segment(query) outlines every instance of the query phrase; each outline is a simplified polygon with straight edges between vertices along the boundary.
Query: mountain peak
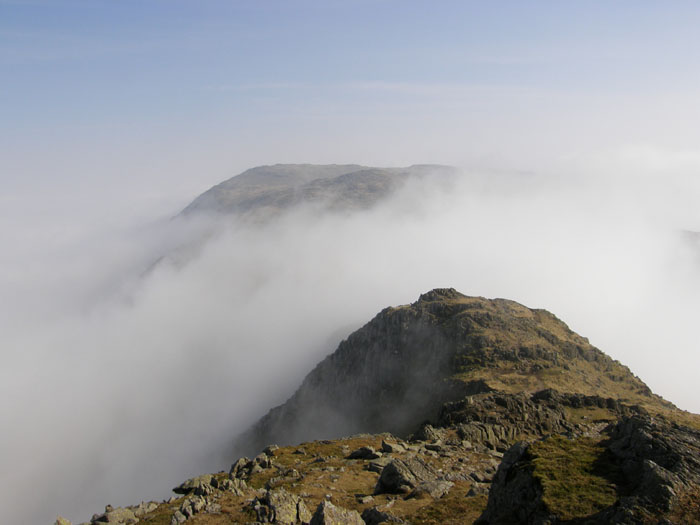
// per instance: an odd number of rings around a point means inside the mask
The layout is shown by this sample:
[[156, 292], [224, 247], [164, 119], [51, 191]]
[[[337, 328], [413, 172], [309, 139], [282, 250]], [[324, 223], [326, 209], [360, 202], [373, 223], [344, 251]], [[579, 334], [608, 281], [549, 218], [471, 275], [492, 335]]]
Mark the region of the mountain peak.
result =
[[412, 304], [386, 308], [364, 326], [347, 337], [336, 350], [311, 371], [295, 394], [283, 405], [272, 410], [238, 442], [242, 452], [248, 452], [271, 442], [288, 443], [320, 437], [334, 437], [361, 432], [392, 432], [403, 436], [425, 419], [434, 420], [442, 404], [474, 394], [496, 391], [510, 394], [531, 393], [546, 389], [585, 395], [597, 395], [617, 399], [621, 402], [660, 409], [673, 406], [656, 395], [627, 368], [600, 351], [555, 316], [544, 310], [528, 308], [514, 301], [467, 296], [452, 288], [437, 288], [423, 294]]

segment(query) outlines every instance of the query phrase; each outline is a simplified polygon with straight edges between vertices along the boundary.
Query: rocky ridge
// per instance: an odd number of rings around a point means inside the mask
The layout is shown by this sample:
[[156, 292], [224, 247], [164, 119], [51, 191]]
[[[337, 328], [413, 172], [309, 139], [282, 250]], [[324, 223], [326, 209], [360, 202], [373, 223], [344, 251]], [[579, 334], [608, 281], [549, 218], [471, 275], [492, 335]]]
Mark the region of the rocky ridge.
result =
[[496, 390], [509, 393], [532, 392], [549, 388], [564, 392], [604, 396], [661, 410], [673, 407], [657, 396], [624, 366], [609, 357], [572, 331], [551, 313], [527, 308], [513, 301], [465, 296], [453, 289], [437, 289], [420, 296], [418, 301], [409, 305], [387, 308], [341, 343], [336, 351], [320, 363], [306, 378], [295, 394], [283, 405], [272, 410], [252, 429], [237, 441], [235, 452], [249, 453], [271, 442], [288, 444], [320, 436], [335, 437], [362, 432], [390, 432], [405, 436], [424, 420], [435, 419], [443, 403]]
[[[355, 523], [359, 524], [400, 523], [424, 524], [453, 523], [691, 523], [700, 521], [700, 418], [680, 411], [657, 396], [624, 367], [596, 349], [548, 312], [528, 309], [511, 301], [466, 297], [451, 289], [439, 289], [425, 294], [414, 304], [384, 310], [340, 345], [339, 349], [311, 372], [292, 400], [271, 412], [243, 438], [250, 449], [266, 439], [272, 440], [254, 450], [255, 457], [239, 457], [227, 472], [206, 474], [186, 481], [173, 490], [179, 497], [123, 508], [106, 507], [105, 512], [94, 516], [90, 523], [148, 523], [152, 524], [209, 523]], [[319, 441], [297, 439], [300, 429], [330, 436], [329, 426], [321, 423], [335, 410], [352, 423], [342, 428], [375, 431]], [[385, 423], [399, 430], [388, 434], [381, 426], [383, 414]], [[290, 425], [291, 438], [284, 444], [284, 424]], [[355, 389], [357, 400], [344, 400]], [[413, 366], [426, 373], [417, 377]]]

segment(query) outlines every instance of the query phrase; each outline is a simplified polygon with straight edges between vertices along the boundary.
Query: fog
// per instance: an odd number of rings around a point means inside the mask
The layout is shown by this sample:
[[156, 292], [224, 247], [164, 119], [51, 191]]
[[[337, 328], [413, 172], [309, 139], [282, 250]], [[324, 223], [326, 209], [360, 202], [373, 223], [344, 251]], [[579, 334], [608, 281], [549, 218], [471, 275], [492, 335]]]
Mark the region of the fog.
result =
[[80, 218], [77, 234], [62, 238], [52, 218], [2, 222], [0, 337], [4, 357], [0, 377], [0, 454], [3, 521], [17, 524], [50, 522], [59, 514], [80, 522], [109, 504], [122, 505], [167, 497], [171, 488], [191, 475], [228, 468], [233, 459], [220, 454], [233, 438], [271, 407], [284, 401], [316, 362], [333, 350], [339, 341], [385, 306], [408, 303], [434, 287], [453, 287], [466, 294], [513, 299], [528, 306], [550, 310], [606, 353], [626, 364], [655, 391], [682, 408], [700, 413], [700, 390], [694, 377], [700, 366], [696, 332], [700, 286], [699, 249], [682, 231], [700, 231], [698, 157], [637, 149], [597, 158], [577, 159], [533, 173], [500, 172], [469, 168], [447, 191], [425, 182], [414, 182], [389, 201], [367, 212], [321, 214], [317, 209], [301, 208], [261, 226], [229, 221], [169, 219], [178, 209], [105, 225]]

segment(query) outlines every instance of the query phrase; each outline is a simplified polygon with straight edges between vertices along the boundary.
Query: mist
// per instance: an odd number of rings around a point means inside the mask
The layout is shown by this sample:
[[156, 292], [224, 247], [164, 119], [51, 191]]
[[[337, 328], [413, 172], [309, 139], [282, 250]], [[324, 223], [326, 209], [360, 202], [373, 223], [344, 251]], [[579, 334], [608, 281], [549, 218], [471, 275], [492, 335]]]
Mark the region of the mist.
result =
[[167, 219], [179, 210], [85, 227], [69, 238], [55, 238], [42, 222], [8, 223], [2, 229], [6, 251], [2, 258], [0, 337], [5, 362], [0, 374], [0, 415], [4, 424], [0, 451], [4, 519], [13, 524], [50, 522], [59, 514], [80, 522], [109, 504], [122, 505], [169, 497], [171, 488], [191, 475], [228, 468], [233, 459], [223, 454], [235, 436], [292, 393], [308, 371], [350, 333], [386, 306], [409, 303], [434, 287], [453, 287], [465, 294], [513, 299], [533, 308], [547, 308], [606, 353], [625, 364], [655, 391], [681, 408], [700, 413], [700, 391], [694, 379], [700, 363], [696, 347], [697, 298], [700, 287], [699, 247], [682, 232], [700, 230], [698, 161], [694, 156], [639, 149], [577, 160], [529, 173], [468, 169], [447, 189], [416, 180], [389, 200], [370, 210], [351, 213], [323, 213], [307, 206], [264, 224], [253, 225], [231, 219]]

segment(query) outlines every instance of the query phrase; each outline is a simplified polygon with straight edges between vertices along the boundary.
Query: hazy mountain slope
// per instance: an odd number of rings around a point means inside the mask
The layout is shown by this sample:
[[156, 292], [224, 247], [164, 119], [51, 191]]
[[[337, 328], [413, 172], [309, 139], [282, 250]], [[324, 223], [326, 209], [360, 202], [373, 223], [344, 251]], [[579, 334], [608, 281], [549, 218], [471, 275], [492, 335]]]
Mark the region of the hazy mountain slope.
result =
[[423, 295], [414, 304], [385, 309], [366, 325], [352, 334], [308, 375], [301, 386], [285, 404], [272, 410], [237, 443], [237, 452], [250, 452], [272, 442], [289, 444], [306, 439], [339, 436], [359, 432], [387, 431], [404, 435], [425, 419], [434, 419], [442, 403], [468, 395], [495, 390], [506, 392], [533, 392], [547, 388], [568, 392], [609, 397], [659, 410], [673, 406], [650, 392], [648, 387], [625, 367], [591, 345], [548, 311], [530, 309], [512, 301], [465, 296], [452, 289], [437, 289]]
[[262, 166], [250, 169], [213, 187], [198, 197], [183, 210], [182, 214], [186, 216], [198, 213], [217, 214], [230, 214], [238, 216], [252, 216], [256, 219], [264, 219], [302, 204], [312, 204], [321, 206], [325, 209], [341, 210], [367, 208], [390, 195], [404, 184], [408, 178], [434, 176], [440, 178], [455, 173], [452, 168], [434, 165], [420, 165], [403, 168], [372, 168], [355, 165], [278, 164], [271, 166]]

